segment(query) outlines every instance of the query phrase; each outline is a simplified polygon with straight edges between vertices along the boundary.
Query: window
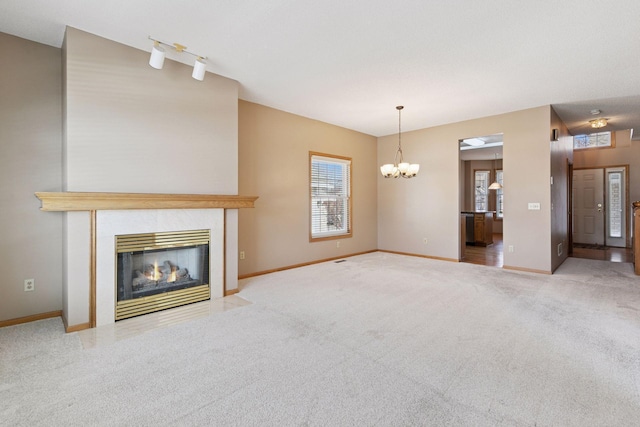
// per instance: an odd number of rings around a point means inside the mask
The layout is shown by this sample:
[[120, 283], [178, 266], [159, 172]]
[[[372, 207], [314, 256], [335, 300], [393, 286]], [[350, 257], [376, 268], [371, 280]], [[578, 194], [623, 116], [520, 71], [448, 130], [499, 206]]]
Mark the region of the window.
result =
[[474, 184], [475, 191], [475, 211], [488, 211], [488, 198], [489, 192], [488, 188], [489, 184], [489, 179], [490, 171], [486, 170], [475, 170], [475, 186]]
[[618, 238], [623, 237], [622, 233], [623, 223], [623, 215], [624, 211], [622, 189], [622, 172], [615, 171], [607, 173], [608, 195], [607, 217], [609, 222], [608, 229], [609, 237]]
[[310, 218], [310, 237], [311, 241], [351, 236], [351, 201], [350, 197], [351, 189], [350, 172], [351, 162], [350, 158], [310, 152], [310, 197], [311, 201]]
[[[475, 190], [474, 199], [475, 211], [485, 211], [496, 210], [495, 218], [503, 218], [503, 189], [493, 190], [489, 190], [489, 186], [491, 181], [491, 170], [475, 170], [475, 177], [474, 186]], [[503, 185], [503, 170], [495, 170], [495, 181], [496, 181]]]
[[[503, 210], [503, 188], [499, 188], [501, 189], [496, 190], [496, 218], [503, 218], [504, 215]], [[496, 181], [502, 185], [503, 185], [503, 170], [496, 170]]]
[[608, 148], [615, 147], [615, 136], [610, 133], [612, 132], [602, 132], [586, 135], [578, 135], [574, 136], [573, 140], [574, 144], [574, 149], [603, 148]]

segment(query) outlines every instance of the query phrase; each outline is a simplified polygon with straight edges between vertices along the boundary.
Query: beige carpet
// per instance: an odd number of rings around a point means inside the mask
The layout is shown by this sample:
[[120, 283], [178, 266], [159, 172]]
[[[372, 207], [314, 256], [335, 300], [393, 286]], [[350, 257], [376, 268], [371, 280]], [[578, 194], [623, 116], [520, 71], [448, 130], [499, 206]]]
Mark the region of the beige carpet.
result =
[[350, 425], [603, 426], [634, 426], [640, 424], [640, 279], [633, 274], [632, 265], [570, 258], [551, 276], [380, 253], [352, 257], [341, 263], [330, 262], [243, 280], [239, 296], [253, 303], [243, 307], [84, 350], [77, 334], [64, 334], [59, 318], [0, 329], [0, 425], [274, 425]]

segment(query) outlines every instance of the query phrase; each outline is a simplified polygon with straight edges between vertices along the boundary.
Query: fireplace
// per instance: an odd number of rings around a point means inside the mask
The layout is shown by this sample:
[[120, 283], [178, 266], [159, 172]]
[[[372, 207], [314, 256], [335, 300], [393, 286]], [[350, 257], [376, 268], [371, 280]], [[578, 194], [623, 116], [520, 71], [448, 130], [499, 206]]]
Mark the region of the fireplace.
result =
[[209, 255], [210, 229], [119, 235], [115, 235], [116, 263], [116, 296], [115, 321], [209, 299], [211, 294], [209, 283]]
[[[35, 194], [42, 202], [41, 211], [64, 212], [63, 289], [63, 318], [67, 333], [115, 323], [115, 308], [118, 304], [116, 267], [117, 263], [116, 236], [135, 234], [155, 234], [183, 230], [210, 230], [209, 251], [208, 282], [191, 288], [178, 289], [153, 295], [142, 296], [136, 300], [160, 299], [169, 295], [177, 296], [181, 293], [192, 293], [204, 289], [204, 299], [221, 297], [237, 292], [237, 210], [241, 208], [252, 208], [257, 197], [253, 196], [199, 194], [172, 194], [138, 193], [40, 192]], [[181, 261], [172, 261], [179, 265]]]

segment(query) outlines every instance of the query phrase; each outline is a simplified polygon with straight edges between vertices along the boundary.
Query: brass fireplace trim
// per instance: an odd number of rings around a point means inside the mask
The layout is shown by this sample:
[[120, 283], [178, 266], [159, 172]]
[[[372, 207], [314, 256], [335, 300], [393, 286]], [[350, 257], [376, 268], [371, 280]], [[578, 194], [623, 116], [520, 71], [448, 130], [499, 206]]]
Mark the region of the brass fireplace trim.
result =
[[[185, 289], [176, 290], [149, 296], [116, 302], [115, 321], [183, 305], [210, 299], [210, 288], [209, 283]], [[177, 248], [208, 244], [210, 243], [210, 230], [206, 229], [194, 230], [117, 235], [115, 247], [117, 253], [133, 252], [158, 249]]]
[[182, 247], [193, 246], [203, 244], [209, 244], [210, 240], [210, 230], [204, 229], [202, 230], [146, 233], [125, 235], [120, 235], [116, 236], [116, 249], [117, 253], [131, 252], [178, 247]]
[[210, 299], [210, 286], [206, 284], [198, 286], [134, 299], [116, 302], [116, 307], [115, 320], [120, 320], [179, 306]]

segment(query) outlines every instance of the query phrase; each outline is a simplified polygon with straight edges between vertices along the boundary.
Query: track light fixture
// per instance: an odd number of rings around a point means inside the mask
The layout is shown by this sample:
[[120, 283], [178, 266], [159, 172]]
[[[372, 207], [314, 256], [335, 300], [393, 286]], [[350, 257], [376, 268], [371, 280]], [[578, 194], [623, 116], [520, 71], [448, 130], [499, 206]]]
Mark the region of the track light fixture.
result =
[[161, 69], [163, 68], [166, 52], [163, 46], [168, 47], [178, 53], [185, 53], [196, 57], [192, 77], [197, 80], [202, 81], [204, 78], [206, 70], [206, 57], [188, 51], [186, 46], [176, 43], [170, 44], [153, 38], [149, 36], [148, 38], [154, 42], [149, 63], [150, 66], [156, 69]]

